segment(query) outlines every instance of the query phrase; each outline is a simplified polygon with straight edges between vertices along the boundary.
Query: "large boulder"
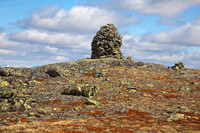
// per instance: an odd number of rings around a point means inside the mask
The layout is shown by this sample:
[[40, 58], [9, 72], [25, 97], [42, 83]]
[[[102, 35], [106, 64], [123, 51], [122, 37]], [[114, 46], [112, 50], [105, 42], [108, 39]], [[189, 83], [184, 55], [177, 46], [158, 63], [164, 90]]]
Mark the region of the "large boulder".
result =
[[101, 26], [100, 30], [95, 34], [97, 35], [93, 38], [92, 45], [92, 53], [91, 58], [94, 59], [111, 58], [116, 58], [120, 59], [124, 58], [121, 56], [123, 55], [120, 50], [120, 48], [122, 45], [122, 36], [118, 33], [117, 28], [113, 25], [115, 24], [108, 24], [104, 26]]

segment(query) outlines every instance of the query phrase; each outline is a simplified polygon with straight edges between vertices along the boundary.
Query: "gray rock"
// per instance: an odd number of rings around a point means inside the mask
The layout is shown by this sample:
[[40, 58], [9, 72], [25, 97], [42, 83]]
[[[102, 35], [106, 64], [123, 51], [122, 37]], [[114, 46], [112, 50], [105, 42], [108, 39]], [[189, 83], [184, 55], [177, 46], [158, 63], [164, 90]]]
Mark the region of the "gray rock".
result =
[[64, 94], [70, 95], [74, 95], [78, 96], [82, 95], [82, 90], [80, 85], [75, 83], [71, 85], [66, 88], [63, 93]]
[[85, 85], [83, 88], [83, 96], [90, 97], [91, 96], [95, 96], [98, 92], [99, 90], [100, 89], [95, 86]]
[[92, 54], [91, 58], [94, 59], [111, 58], [116, 58], [120, 59], [124, 58], [121, 56], [123, 55], [120, 50], [120, 48], [122, 44], [122, 38], [120, 34], [118, 32], [116, 27], [112, 24], [108, 24], [106, 25], [101, 27], [101, 28], [97, 33], [95, 37], [93, 38], [92, 45]]
[[190, 119], [190, 116], [182, 114], [176, 113], [171, 115], [170, 116], [166, 121], [169, 121], [167, 122], [172, 121], [177, 121], [185, 119]]

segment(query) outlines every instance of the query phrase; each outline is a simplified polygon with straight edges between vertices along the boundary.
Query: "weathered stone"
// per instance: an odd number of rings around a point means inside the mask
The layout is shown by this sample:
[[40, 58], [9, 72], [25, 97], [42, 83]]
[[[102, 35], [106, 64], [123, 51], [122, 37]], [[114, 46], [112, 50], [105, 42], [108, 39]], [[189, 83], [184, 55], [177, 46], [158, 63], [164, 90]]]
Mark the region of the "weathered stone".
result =
[[116, 27], [112, 24], [108, 24], [106, 25], [101, 27], [101, 28], [97, 33], [95, 37], [93, 38], [92, 45], [92, 53], [91, 58], [93, 59], [110, 58], [116, 58], [120, 59], [124, 58], [121, 56], [123, 55], [120, 50], [120, 48], [122, 44], [122, 38], [120, 34], [118, 32]]
[[96, 73], [94, 77], [97, 78], [101, 78], [106, 77], [106, 74], [102, 72], [97, 72], [99, 73]]
[[83, 88], [83, 94], [82, 95], [87, 97], [94, 96], [98, 93], [99, 90], [100, 89], [95, 86], [85, 85]]
[[63, 94], [72, 95], [78, 95], [76, 96], [82, 95], [82, 91], [81, 86], [75, 83], [69, 86], [64, 90]]
[[144, 66], [145, 65], [144, 62], [139, 61], [139, 62], [136, 63], [138, 67], [139, 66]]
[[174, 114], [173, 114], [165, 121], [169, 121], [167, 122], [172, 121], [177, 121], [185, 119], [190, 119], [190, 116], [182, 114], [176, 113]]
[[87, 104], [89, 105], [93, 105], [100, 106], [101, 104], [100, 103], [96, 101], [91, 99], [87, 99]]
[[50, 114], [52, 110], [52, 108], [48, 107], [43, 107], [41, 108], [40, 108], [36, 111], [40, 114]]
[[0, 76], [8, 76], [10, 74], [8, 72], [4, 70], [0, 70]]
[[190, 91], [190, 88], [182, 86], [179, 90], [182, 91], [186, 92], [184, 91]]
[[50, 77], [54, 77], [61, 76], [57, 70], [55, 69], [50, 69], [45, 73], [49, 74]]
[[178, 113], [179, 111], [180, 113], [183, 112], [190, 112], [189, 108], [187, 107], [182, 106], [178, 107], [179, 109]]

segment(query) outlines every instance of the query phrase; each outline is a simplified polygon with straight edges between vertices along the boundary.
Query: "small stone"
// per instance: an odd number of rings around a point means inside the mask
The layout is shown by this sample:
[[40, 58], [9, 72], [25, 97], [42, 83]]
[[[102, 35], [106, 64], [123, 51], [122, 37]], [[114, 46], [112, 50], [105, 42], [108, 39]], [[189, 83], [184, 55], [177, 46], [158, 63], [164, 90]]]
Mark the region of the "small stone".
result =
[[147, 84], [144, 86], [150, 87], [154, 87], [154, 85], [152, 84]]
[[41, 107], [43, 108], [40, 108], [36, 111], [40, 114], [50, 114], [52, 109], [49, 107]]
[[95, 74], [94, 77], [96, 78], [100, 78], [107, 77], [105, 73], [101, 72], [99, 72]]
[[75, 107], [74, 110], [76, 111], [82, 108], [83, 107], [77, 106], [79, 107]]
[[100, 106], [101, 104], [96, 101], [91, 99], [87, 99], [87, 104], [92, 105]]
[[180, 113], [183, 112], [190, 112], [189, 108], [188, 107], [180, 106], [178, 107], [179, 109], [178, 113], [179, 111]]
[[61, 109], [57, 107], [53, 108], [53, 111], [61, 111]]
[[172, 114], [166, 121], [170, 122], [171, 121], [177, 121], [185, 119], [190, 119], [190, 116], [188, 116], [183, 114], [175, 113], [177, 114]]
[[131, 89], [130, 91], [131, 93], [135, 93], [137, 91], [135, 89]]
[[190, 88], [182, 86], [179, 90], [182, 91], [186, 92], [184, 91], [190, 91]]
[[64, 90], [63, 94], [71, 95], [75, 95], [78, 96], [82, 94], [82, 90], [80, 85], [75, 83], [69, 86]]
[[173, 109], [169, 108], [167, 108], [166, 113], [171, 114], [171, 113], [175, 113], [175, 111]]
[[30, 112], [29, 111], [28, 116], [35, 116], [35, 113], [34, 112]]

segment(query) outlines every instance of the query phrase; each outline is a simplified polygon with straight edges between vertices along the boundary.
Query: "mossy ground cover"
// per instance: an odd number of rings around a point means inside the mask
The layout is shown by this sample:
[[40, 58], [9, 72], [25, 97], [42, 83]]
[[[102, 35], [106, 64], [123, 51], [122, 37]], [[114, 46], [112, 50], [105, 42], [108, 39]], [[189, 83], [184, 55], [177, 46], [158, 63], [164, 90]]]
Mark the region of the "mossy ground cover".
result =
[[[2, 97], [0, 102], [2, 106], [9, 102], [9, 108], [18, 107], [16, 104], [23, 100], [20, 104], [23, 109], [2, 111], [0, 113], [0, 132], [12, 132], [16, 131], [21, 132], [88, 132], [141, 132], [183, 132], [200, 131], [200, 70], [196, 69], [190, 69], [178, 71], [170, 70], [166, 67], [158, 64], [140, 63], [128, 60], [116, 59], [83, 59], [78, 61], [53, 64], [42, 66], [34, 69], [18, 68], [3, 68], [7, 74], [2, 74], [0, 78], [2, 85], [1, 87]], [[94, 95], [90, 95], [86, 96], [81, 94], [80, 95], [66, 94], [63, 93], [65, 89], [74, 84], [78, 84], [82, 92], [89, 86], [88, 88], [94, 87], [98, 88]], [[5, 96], [6, 92], [12, 92], [17, 92], [15, 96]], [[49, 74], [51, 69], [57, 76]], [[88, 89], [92, 91], [93, 89]]]

